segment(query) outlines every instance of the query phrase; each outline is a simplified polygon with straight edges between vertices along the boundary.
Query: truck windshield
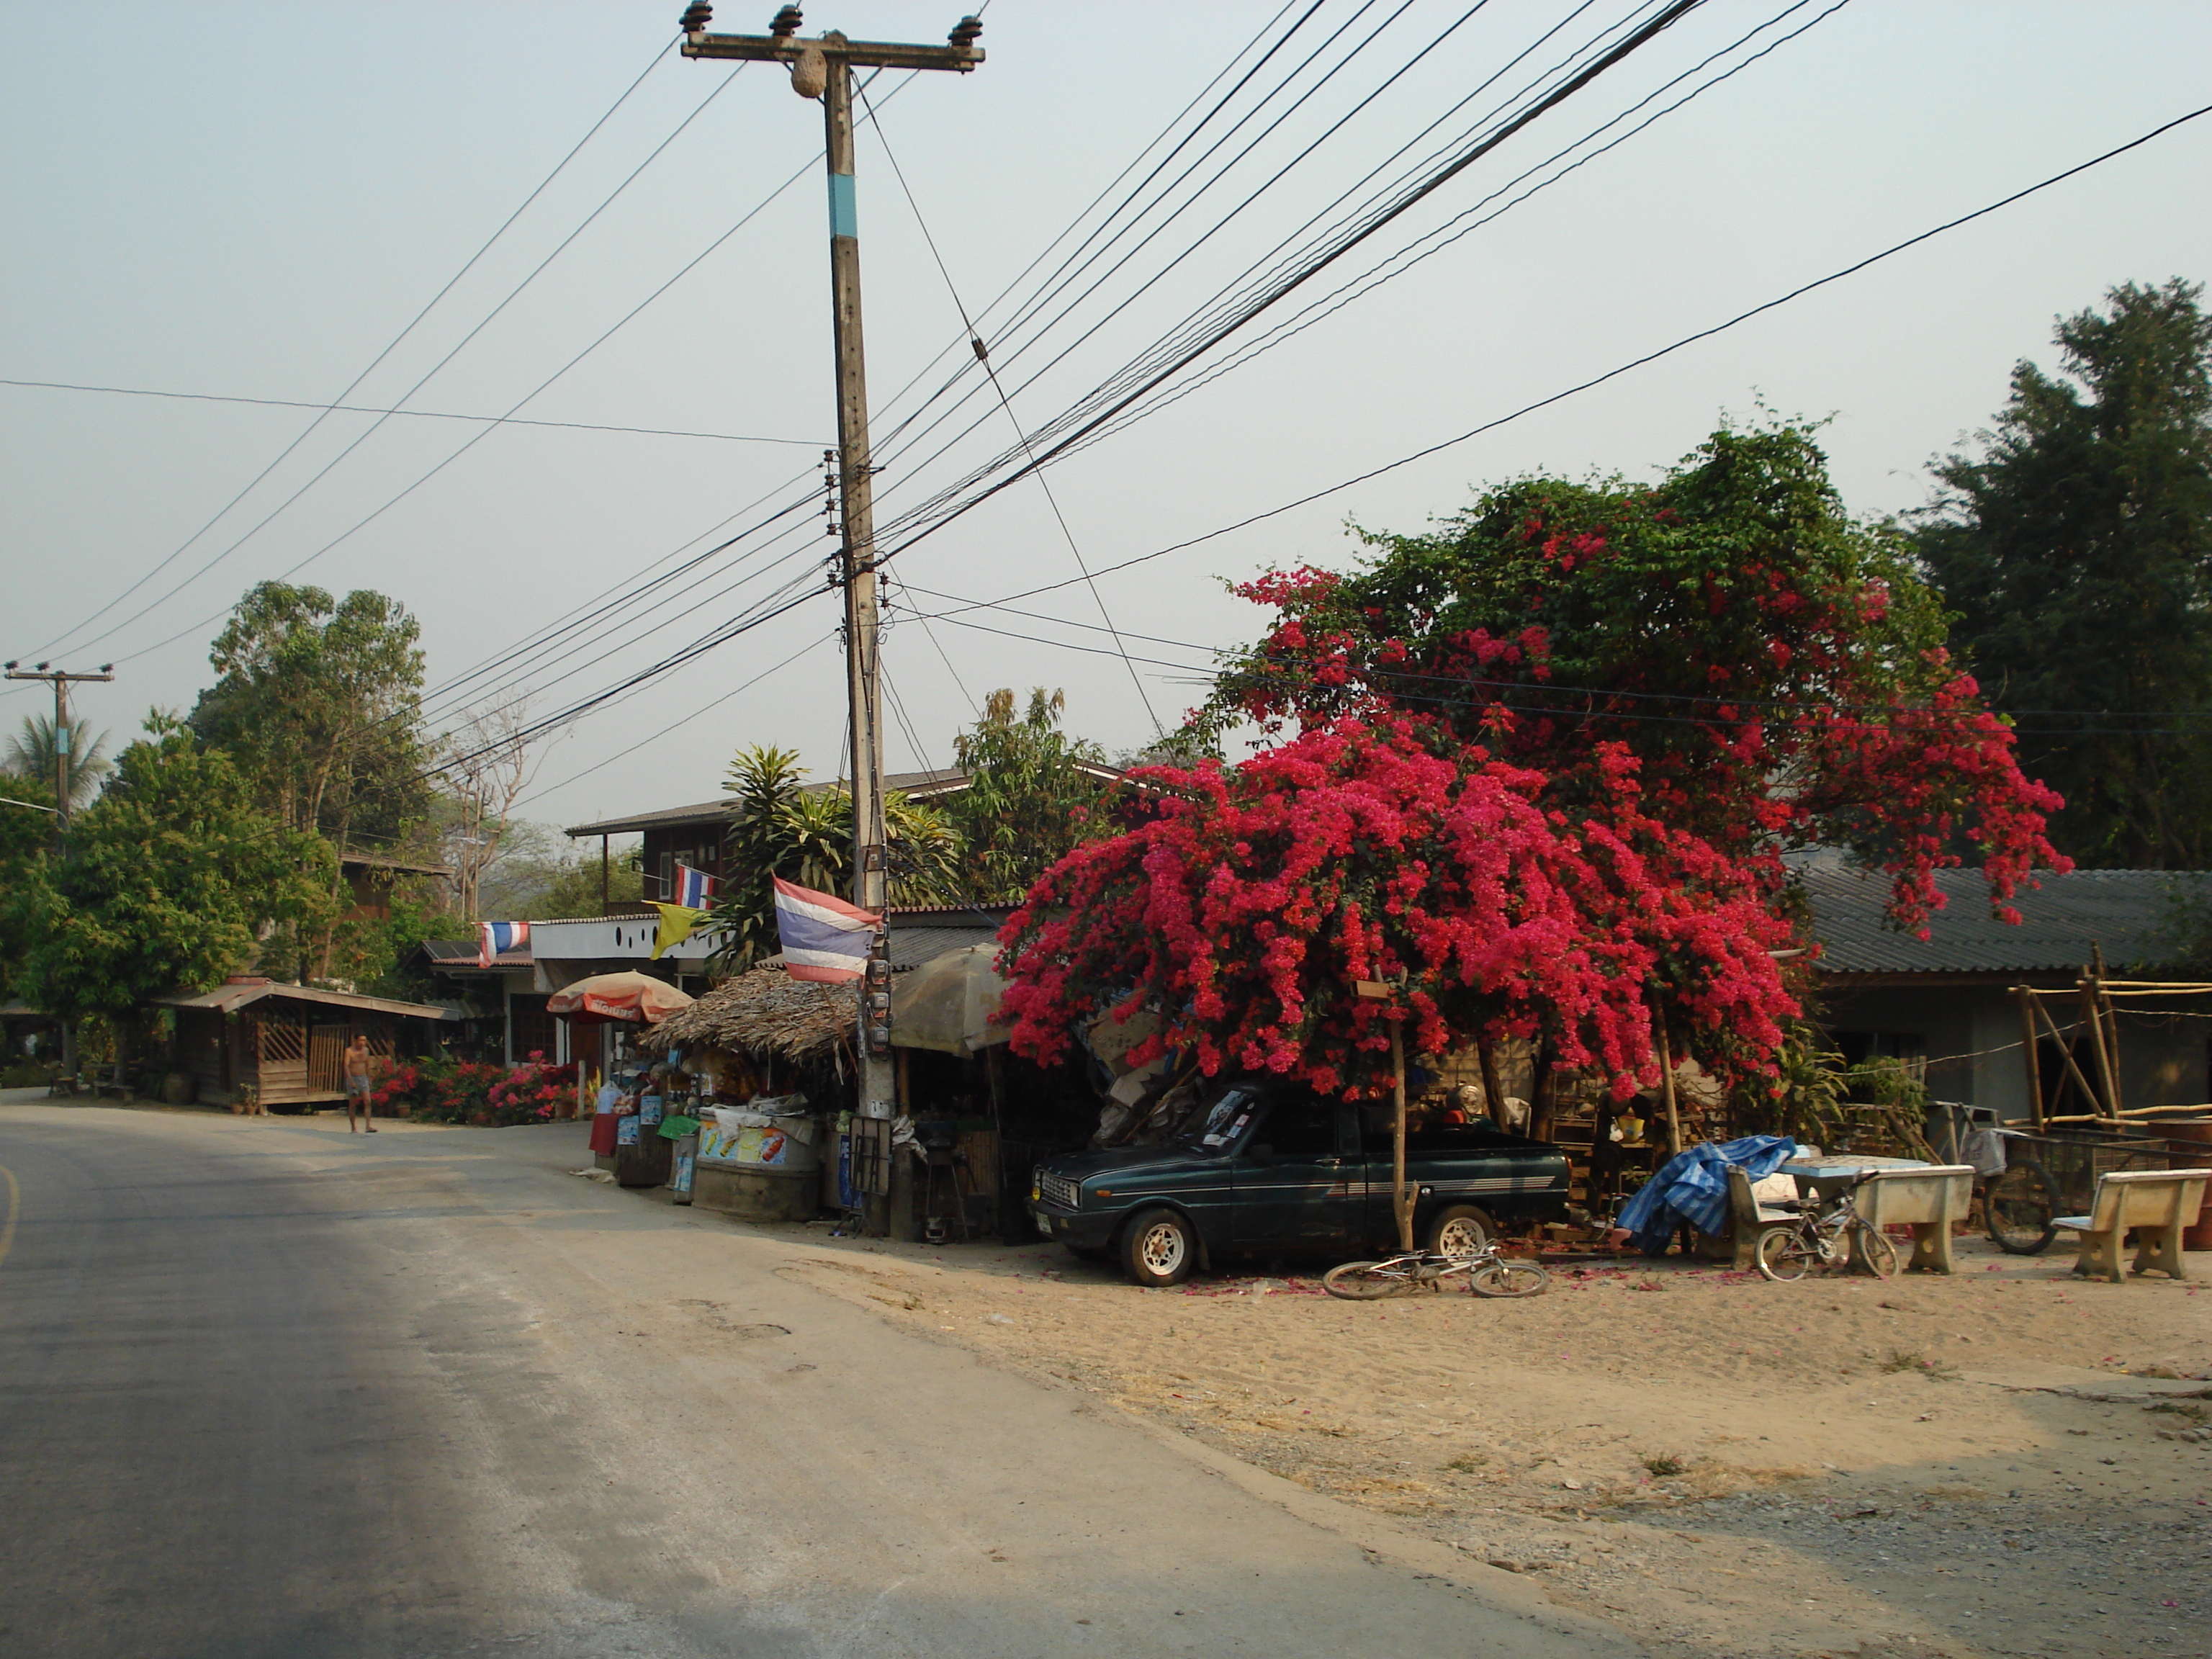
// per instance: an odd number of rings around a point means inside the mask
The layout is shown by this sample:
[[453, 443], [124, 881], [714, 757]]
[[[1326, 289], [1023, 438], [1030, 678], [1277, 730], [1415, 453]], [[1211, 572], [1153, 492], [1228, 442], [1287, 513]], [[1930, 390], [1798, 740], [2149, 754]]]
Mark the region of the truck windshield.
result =
[[1185, 1128], [1179, 1138], [1182, 1146], [1200, 1152], [1218, 1153], [1234, 1142], [1249, 1122], [1259, 1104], [1258, 1093], [1248, 1088], [1233, 1087], [1224, 1091], [1201, 1115]]

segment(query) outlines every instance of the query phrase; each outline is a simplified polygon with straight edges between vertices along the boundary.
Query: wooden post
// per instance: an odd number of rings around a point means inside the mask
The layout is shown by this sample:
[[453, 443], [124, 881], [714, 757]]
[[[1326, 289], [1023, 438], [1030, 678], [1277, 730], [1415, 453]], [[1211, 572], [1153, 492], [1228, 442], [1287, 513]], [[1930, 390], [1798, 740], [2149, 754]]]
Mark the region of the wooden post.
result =
[[1394, 1131], [1394, 1208], [1397, 1220], [1400, 1249], [1410, 1252], [1414, 1247], [1413, 1223], [1414, 1205], [1407, 1182], [1407, 1108], [1405, 1068], [1401, 1022], [1394, 1019], [1391, 1024], [1391, 1047], [1394, 1073], [1395, 1111]]
[[2033, 1121], [2039, 1133], [2045, 1126], [2038, 1053], [2039, 1035], [2035, 1028], [2033, 990], [2025, 986], [2014, 988], [2014, 995], [2019, 1006], [2021, 1022], [2024, 1063]]
[[1679, 1154], [1682, 1149], [1682, 1139], [1678, 1109], [1670, 1039], [1663, 1016], [1654, 1014], [1663, 1102], [1668, 1121], [1669, 1156]]
[[2091, 1036], [2099, 1087], [2093, 1106], [2100, 1117], [2115, 1117], [2119, 1103], [2112, 1056], [2107, 1048], [2095, 978], [2086, 974], [2078, 984], [2082, 1024]]
[[2099, 1029], [2103, 1051], [2107, 1057], [2111, 1094], [2109, 1103], [2110, 1115], [2116, 1121], [2123, 1116], [2123, 1102], [2121, 1097], [2118, 1032], [2116, 1009], [2106, 986], [2106, 969], [2100, 943], [2093, 939], [2091, 966], [2099, 1013]]
[[[1401, 1250], [1411, 1251], [1414, 1248], [1413, 1225], [1414, 1204], [1407, 1183], [1407, 1107], [1401, 1021], [1390, 1016], [1402, 1012], [1401, 1008], [1385, 1012], [1389, 1019], [1395, 1101], [1393, 1210], [1397, 1222]], [[1395, 981], [1359, 980], [1353, 983], [1354, 995], [1364, 1000], [1393, 1001], [1406, 988], [1403, 975]]]
[[2054, 1016], [2042, 1004], [2039, 997], [2032, 1000], [2036, 1011], [2040, 1013], [2059, 1050], [2068, 1078], [2073, 1082], [2094, 1112], [2100, 1109], [2095, 1090], [2081, 1070], [2072, 1052], [2072, 1047], [2058, 1027]]
[[1494, 1048], [1487, 1037], [1477, 1037], [1477, 1048], [1486, 1108], [1494, 1125], [1501, 1128], [1506, 1127], [1504, 1095], [1497, 1068]]

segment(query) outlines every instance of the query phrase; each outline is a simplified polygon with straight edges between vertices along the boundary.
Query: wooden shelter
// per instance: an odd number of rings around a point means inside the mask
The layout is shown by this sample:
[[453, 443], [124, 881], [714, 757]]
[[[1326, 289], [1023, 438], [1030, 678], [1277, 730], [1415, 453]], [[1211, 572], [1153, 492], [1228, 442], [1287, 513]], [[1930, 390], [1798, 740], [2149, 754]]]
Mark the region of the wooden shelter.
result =
[[[417, 1049], [429, 1024], [456, 1018], [441, 1007], [246, 977], [235, 977], [208, 993], [154, 999], [155, 1003], [176, 1010], [171, 1068], [193, 1077], [200, 1102], [217, 1105], [303, 1105], [344, 1100], [342, 1053], [357, 1032], [367, 1036], [372, 1055], [386, 1061]], [[410, 1032], [407, 1021], [425, 1022]]]

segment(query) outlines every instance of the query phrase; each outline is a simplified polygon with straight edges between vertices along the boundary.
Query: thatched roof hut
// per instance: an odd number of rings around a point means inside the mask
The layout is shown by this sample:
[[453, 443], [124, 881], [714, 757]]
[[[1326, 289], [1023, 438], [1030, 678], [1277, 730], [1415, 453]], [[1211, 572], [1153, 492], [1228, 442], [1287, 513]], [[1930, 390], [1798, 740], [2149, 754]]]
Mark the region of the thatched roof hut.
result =
[[712, 1048], [793, 1061], [825, 1058], [842, 1043], [849, 1044], [856, 1021], [856, 1001], [851, 988], [792, 979], [778, 966], [760, 966], [721, 984], [638, 1037], [640, 1046], [653, 1051]]

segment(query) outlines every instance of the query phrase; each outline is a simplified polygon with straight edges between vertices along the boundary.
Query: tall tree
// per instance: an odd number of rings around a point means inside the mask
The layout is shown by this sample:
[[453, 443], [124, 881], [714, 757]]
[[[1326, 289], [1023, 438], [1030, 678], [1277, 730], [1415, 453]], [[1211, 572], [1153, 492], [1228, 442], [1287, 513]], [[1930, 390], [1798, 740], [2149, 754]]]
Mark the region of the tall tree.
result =
[[72, 819], [66, 855], [27, 863], [0, 898], [10, 933], [27, 943], [15, 980], [19, 993], [69, 1021], [95, 1013], [126, 1028], [142, 1016], [147, 998], [174, 990], [203, 991], [252, 964], [269, 942], [326, 920], [335, 859], [321, 836], [289, 829], [256, 806], [249, 784], [228, 753], [204, 745], [179, 724], [156, 718], [145, 738], [126, 747], [101, 798]]
[[[1662, 1018], [1716, 1073], [1771, 1076], [1794, 1000], [1775, 951], [1792, 941], [1785, 851], [1811, 842], [1845, 847], [1892, 874], [1892, 918], [1916, 927], [1941, 900], [1933, 873], [1974, 848], [1997, 905], [2039, 865], [2062, 864], [2040, 833], [2053, 796], [2019, 773], [2008, 732], [1944, 653], [1940, 611], [1897, 537], [1845, 515], [1809, 433], [1782, 426], [1718, 434], [1656, 485], [1529, 477], [1494, 490], [1428, 535], [1366, 537], [1371, 555], [1351, 572], [1279, 571], [1243, 590], [1277, 613], [1259, 644], [1227, 665], [1208, 712], [1215, 725], [1255, 720], [1276, 744], [1238, 767], [1137, 769], [1157, 792], [1152, 822], [1071, 853], [1039, 882], [1004, 934], [1015, 1048], [1048, 1060], [1099, 1010], [1148, 1008], [1160, 1030], [1133, 1057], [1187, 1046], [1206, 1066], [1263, 1066], [1356, 1093], [1378, 1088], [1395, 1018], [1418, 1054], [1476, 1037], [1541, 1037], [1565, 1064], [1597, 1067], [1620, 1091], [1651, 1080], [1656, 1023]], [[1404, 979], [1403, 1000], [1389, 1014], [1355, 996], [1352, 981]]]
[[325, 836], [339, 855], [330, 873], [330, 921], [302, 935], [299, 973], [325, 976], [352, 966], [374, 974], [380, 964], [350, 963], [359, 943], [339, 921], [345, 891], [342, 860], [353, 850], [394, 853], [419, 839], [431, 805], [419, 711], [424, 668], [417, 623], [404, 606], [380, 593], [359, 589], [337, 600], [320, 588], [264, 581], [242, 598], [210, 654], [220, 678], [199, 700], [189, 720], [193, 732], [232, 756], [259, 806], [289, 830]]
[[[5, 769], [17, 777], [42, 779], [51, 787], [56, 777], [60, 750], [55, 721], [51, 715], [25, 716], [18, 735], [9, 740]], [[68, 720], [71, 809], [82, 807], [92, 799], [112, 766], [106, 754], [107, 732], [90, 733], [80, 720]]]
[[1033, 689], [1025, 712], [1018, 714], [1014, 691], [1006, 688], [990, 692], [981, 720], [956, 739], [956, 762], [971, 780], [967, 789], [949, 798], [945, 812], [965, 840], [971, 894], [985, 902], [1018, 899], [1054, 861], [1100, 830], [1099, 812], [1110, 786], [1101, 775], [1108, 762], [1100, 744], [1071, 737], [1060, 728], [1066, 702], [1064, 691]]
[[359, 840], [388, 846], [417, 827], [429, 801], [419, 707], [424, 672], [416, 620], [398, 602], [369, 590], [355, 591], [338, 601], [323, 589], [264, 581], [244, 596], [210, 651], [219, 681], [202, 695], [189, 720], [194, 732], [232, 754], [262, 807], [290, 830], [323, 833], [343, 852]]
[[2212, 320], [2201, 307], [2202, 287], [2174, 280], [2155, 288], [2125, 284], [2110, 290], [2105, 305], [2057, 322], [2060, 368], [2055, 376], [2025, 361], [2013, 372], [2011, 399], [1973, 453], [1954, 453], [1935, 466], [1941, 493], [1917, 525], [1917, 548], [1959, 622], [1954, 635], [1996, 708], [2017, 713], [2023, 764], [2065, 796], [2051, 838], [2081, 863], [2110, 867], [2212, 867]]

